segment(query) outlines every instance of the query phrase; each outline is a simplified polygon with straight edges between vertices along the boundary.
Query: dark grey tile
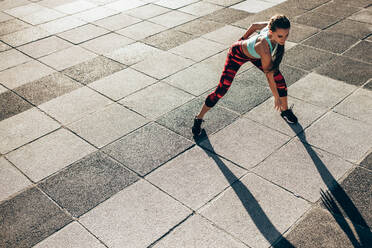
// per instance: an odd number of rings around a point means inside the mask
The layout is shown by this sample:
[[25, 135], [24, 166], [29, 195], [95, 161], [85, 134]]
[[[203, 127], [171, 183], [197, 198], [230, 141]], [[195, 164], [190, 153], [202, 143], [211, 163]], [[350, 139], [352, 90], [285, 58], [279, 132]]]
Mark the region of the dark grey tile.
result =
[[[326, 248], [342, 248], [369, 247], [367, 244], [372, 242], [372, 237], [369, 229], [367, 229], [346, 221], [342, 218], [333, 215], [326, 210], [316, 207], [308, 211], [305, 218], [301, 220], [295, 228], [290, 231], [288, 235], [272, 246], [276, 248], [284, 248], [293, 247], [310, 248], [319, 247]], [[350, 230], [355, 228], [356, 235]], [[361, 243], [363, 242], [364, 246]]]
[[[203, 95], [172, 111], [157, 119], [158, 123], [165, 126], [171, 130], [193, 141], [193, 135], [191, 131], [191, 126], [192, 128], [194, 118], [199, 112], [201, 108], [204, 103], [206, 96], [210, 93], [209, 93]], [[219, 130], [232, 123], [238, 116], [238, 115], [221, 107], [217, 105], [210, 110], [204, 117], [205, 122], [202, 125], [202, 127], [208, 135], [209, 135]], [[212, 92], [214, 89], [209, 91]]]
[[74, 216], [78, 217], [85, 213], [124, 188], [138, 180], [138, 177], [132, 172], [125, 168], [105, 154], [101, 152], [95, 152], [76, 162], [64, 170], [43, 181], [40, 185], [41, 189], [49, 195], [54, 200]]
[[360, 10], [360, 8], [349, 6], [335, 2], [329, 2], [325, 4], [316, 9], [315, 12], [333, 16], [346, 17]]
[[365, 38], [366, 37], [371, 34], [372, 34], [372, 24], [363, 23], [347, 19], [345, 19], [330, 27], [325, 30], [332, 32], [345, 34], [356, 37], [356, 38], [361, 39]]
[[8, 118], [27, 110], [31, 108], [33, 106], [27, 102], [23, 99], [11, 91], [8, 90], [0, 94], [0, 121], [1, 121]]
[[209, 20], [217, 22], [226, 24], [230, 24], [242, 19], [243, 19], [253, 14], [248, 12], [231, 8], [224, 8], [211, 13], [201, 18], [204, 19]]
[[339, 56], [327, 62], [321, 66], [315, 69], [316, 72], [323, 75], [342, 81], [344, 81], [350, 84], [357, 85], [361, 85], [365, 83], [368, 79], [372, 77], [372, 65], [361, 62], [347, 58], [343, 56]]
[[106, 76], [110, 75], [127, 67], [124, 65], [103, 56], [99, 56], [95, 58], [66, 69], [62, 71], [62, 73], [74, 79], [83, 84], [87, 84], [100, 79]]
[[310, 47], [299, 45], [297, 45], [286, 52], [283, 59], [283, 63], [289, 65], [297, 67], [305, 70], [310, 71], [319, 66], [325, 63], [326, 63], [333, 58], [336, 56], [332, 54], [327, 52], [318, 50]]
[[155, 47], [166, 51], [170, 49], [180, 45], [186, 42], [195, 38], [193, 35], [178, 31], [174, 29], [170, 29], [154, 35], [146, 38], [142, 40], [142, 42]]
[[52, 74], [42, 78], [29, 83], [23, 85], [13, 90], [29, 101], [36, 105], [39, 105], [52, 99], [62, 95], [70, 92], [82, 86], [82, 85], [71, 79], [58, 72]]
[[10, 248], [31, 247], [47, 237], [72, 221], [71, 217], [67, 216], [65, 212], [62, 210], [43, 194], [43, 193], [35, 187], [29, 189], [0, 205], [0, 247], [5, 247]]
[[294, 18], [294, 22], [321, 29], [324, 29], [342, 19], [341, 17], [337, 17], [323, 14], [311, 11], [310, 11]]
[[312, 1], [306, 0], [287, 0], [287, 1], [283, 3], [278, 5], [278, 7], [286, 6], [290, 6], [303, 9], [310, 10], [315, 8], [321, 5], [330, 1], [331, 0], [310, 0]]
[[200, 36], [206, 33], [211, 32], [218, 29], [223, 27], [225, 25], [224, 24], [208, 20], [197, 19], [190, 22], [181, 25], [176, 27], [175, 30], [187, 33], [192, 35], [199, 36]]
[[365, 62], [371, 63], [372, 61], [372, 42], [364, 41], [362, 41], [356, 45], [346, 52], [345, 51], [344, 56], [345, 56], [353, 58], [364, 61]]
[[[362, 166], [370, 170], [372, 170], [372, 151], [367, 157], [363, 159], [363, 160], [360, 164], [360, 166]], [[372, 84], [372, 81], [371, 82]]]
[[321, 30], [317, 28], [304, 25], [295, 23], [292, 23], [291, 26], [290, 35], [289, 33], [288, 41], [294, 42], [298, 43], [319, 32]]
[[175, 156], [192, 146], [192, 142], [166, 128], [155, 123], [151, 123], [147, 125], [103, 148], [103, 151], [138, 173], [143, 176], [150, 172]]

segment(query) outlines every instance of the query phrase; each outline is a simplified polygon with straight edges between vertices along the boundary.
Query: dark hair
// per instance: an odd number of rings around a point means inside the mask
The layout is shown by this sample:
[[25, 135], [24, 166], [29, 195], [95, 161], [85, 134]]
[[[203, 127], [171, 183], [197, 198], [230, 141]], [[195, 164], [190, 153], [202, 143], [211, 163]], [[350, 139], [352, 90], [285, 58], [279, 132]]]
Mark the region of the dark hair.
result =
[[[270, 18], [269, 27], [269, 29], [273, 32], [274, 32], [278, 29], [289, 29], [290, 27], [290, 22], [288, 18], [284, 15], [280, 14], [276, 14]], [[279, 44], [277, 44], [276, 52], [275, 52], [274, 56], [273, 65], [270, 70], [270, 71], [274, 71], [278, 70], [284, 54], [284, 46]]]

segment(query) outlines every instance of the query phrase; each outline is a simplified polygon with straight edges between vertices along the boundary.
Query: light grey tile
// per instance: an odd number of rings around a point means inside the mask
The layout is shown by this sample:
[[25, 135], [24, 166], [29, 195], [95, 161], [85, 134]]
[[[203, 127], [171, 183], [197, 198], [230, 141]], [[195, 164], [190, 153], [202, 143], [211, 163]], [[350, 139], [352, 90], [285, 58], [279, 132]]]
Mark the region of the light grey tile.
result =
[[249, 13], [257, 13], [264, 10], [274, 6], [277, 4], [269, 1], [255, 0], [247, 0], [232, 6], [229, 8], [232, 8], [245, 11]]
[[200, 0], [180, 0], [176, 1], [170, 0], [158, 0], [160, 1], [156, 1], [155, 4], [168, 8], [175, 9], [181, 8], [182, 7], [193, 3], [198, 1]]
[[144, 19], [144, 20], [147, 19], [163, 14], [170, 11], [170, 9], [162, 7], [158, 5], [152, 4], [148, 4], [143, 6], [129, 10], [125, 11], [124, 13], [137, 18]]
[[46, 8], [37, 4], [33, 3], [28, 3], [30, 4], [20, 6], [13, 8], [5, 10], [4, 12], [11, 15], [19, 18], [38, 11], [46, 9]]
[[372, 24], [372, 9], [363, 9], [358, 12], [352, 15], [347, 18], [356, 21], [364, 22]]
[[89, 22], [93, 22], [119, 13], [119, 11], [114, 10], [105, 8], [103, 7], [98, 7], [96, 8], [95, 8], [78, 13], [74, 15], [73, 16], [84, 21]]
[[104, 35], [89, 41], [80, 44], [80, 46], [85, 48], [97, 54], [102, 54], [109, 53], [115, 50], [134, 42], [134, 40], [128, 38], [118, 34], [113, 33], [109, 33], [109, 34]]
[[55, 34], [69, 30], [77, 27], [86, 24], [86, 22], [78, 19], [71, 16], [67, 16], [62, 18], [37, 26], [47, 31], [51, 34]]
[[11, 16], [2, 12], [0, 12], [0, 22], [3, 22], [14, 19], [15, 18]]
[[80, 43], [97, 37], [107, 33], [111, 31], [107, 30], [96, 26], [91, 24], [86, 24], [88, 25], [81, 26], [74, 29], [69, 30], [65, 32], [58, 34], [58, 36], [75, 44], [79, 44]]
[[57, 19], [62, 17], [66, 15], [52, 9], [50, 9], [46, 8], [48, 9], [43, 9], [29, 14], [21, 18], [23, 20], [33, 25], [37, 25], [40, 24]]
[[120, 14], [108, 17], [105, 18], [94, 22], [93, 24], [97, 25], [106, 29], [113, 31], [121, 29], [139, 22], [142, 20], [122, 13]]
[[0, 3], [0, 9], [1, 11], [13, 8], [20, 6], [21, 6], [31, 3], [27, 0], [21, 0], [17, 1], [11, 0], [5, 0]]
[[14, 49], [12, 49], [0, 53], [0, 71], [4, 70], [11, 67], [24, 63], [31, 60], [31, 58]]
[[146, 21], [144, 21], [119, 30], [117, 31], [116, 32], [130, 38], [134, 40], [140, 40], [165, 30], [167, 29], [166, 27], [153, 23]]
[[14, 47], [26, 44], [27, 43], [40, 39], [50, 36], [51, 34], [43, 29], [35, 26], [36, 27], [32, 27], [25, 29], [6, 35], [0, 37], [1, 40]]
[[3, 22], [1, 22], [0, 29], [0, 35], [4, 35], [19, 31], [28, 28], [32, 26], [18, 19], [11, 19]]
[[72, 44], [59, 38], [60, 37], [53, 36], [33, 42], [19, 47], [17, 49], [34, 58], [39, 58], [46, 55], [62, 50], [71, 46], [72, 46]]
[[200, 1], [195, 3], [194, 3], [187, 6], [179, 9], [179, 11], [180, 11], [196, 16], [203, 16], [211, 13], [218, 10], [222, 9], [223, 7], [204, 1]]
[[79, 0], [73, 2], [60, 5], [54, 8], [55, 9], [61, 12], [68, 14], [73, 14], [79, 12], [96, 7], [96, 4], [93, 3], [88, 1], [83, 0]]
[[188, 14], [178, 11], [172, 11], [161, 15], [154, 17], [148, 20], [150, 21], [166, 27], [171, 28], [190, 21], [195, 19], [198, 17]]
[[6, 51], [11, 49], [13, 48], [8, 45], [0, 41], [0, 52]]
[[216, 30], [203, 35], [203, 38], [218, 42], [222, 44], [230, 45], [239, 40], [244, 34], [246, 30], [236, 27], [230, 25], [226, 25], [226, 26]]
[[145, 2], [138, 0], [119, 0], [105, 5], [105, 7], [110, 9], [117, 10], [122, 12], [128, 10], [142, 6], [146, 4]]
[[222, 6], [227, 7], [238, 3], [244, 1], [242, 0], [206, 0], [204, 1], [212, 3]]

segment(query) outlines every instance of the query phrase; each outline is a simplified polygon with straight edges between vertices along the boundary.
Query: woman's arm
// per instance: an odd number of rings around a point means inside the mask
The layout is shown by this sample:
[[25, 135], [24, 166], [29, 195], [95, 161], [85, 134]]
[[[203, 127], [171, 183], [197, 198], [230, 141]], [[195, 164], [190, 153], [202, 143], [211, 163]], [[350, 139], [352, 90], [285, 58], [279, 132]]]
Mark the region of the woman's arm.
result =
[[260, 30], [267, 26], [268, 24], [268, 22], [258, 22], [254, 23], [250, 26], [246, 32], [242, 37], [241, 39], [245, 40], [246, 39], [253, 33], [258, 30]]

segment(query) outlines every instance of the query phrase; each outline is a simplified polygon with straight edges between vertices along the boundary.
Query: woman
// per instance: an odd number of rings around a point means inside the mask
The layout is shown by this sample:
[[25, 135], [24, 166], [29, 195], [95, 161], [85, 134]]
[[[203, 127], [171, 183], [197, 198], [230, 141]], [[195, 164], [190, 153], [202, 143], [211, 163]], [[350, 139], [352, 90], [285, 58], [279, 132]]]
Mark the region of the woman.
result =
[[[290, 23], [287, 17], [283, 15], [276, 15], [270, 18], [270, 22], [253, 23], [241, 39], [230, 47], [222, 74], [219, 84], [215, 90], [207, 97], [203, 106], [199, 114], [195, 117], [192, 131], [195, 136], [200, 135], [204, 115], [223, 97], [229, 88], [237, 72], [241, 65], [248, 61], [252, 62], [258, 68], [265, 73], [267, 79], [274, 98], [274, 107], [281, 112], [281, 116], [289, 123], [297, 123], [297, 117], [293, 114], [292, 110], [288, 108], [287, 93], [287, 89], [285, 81], [279, 70], [279, 65], [282, 59], [284, 52], [284, 46], [285, 42], [288, 37], [290, 28]], [[248, 38], [252, 34], [260, 29], [260, 33]]]

